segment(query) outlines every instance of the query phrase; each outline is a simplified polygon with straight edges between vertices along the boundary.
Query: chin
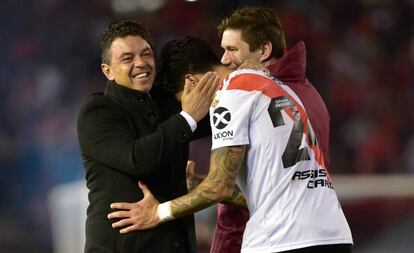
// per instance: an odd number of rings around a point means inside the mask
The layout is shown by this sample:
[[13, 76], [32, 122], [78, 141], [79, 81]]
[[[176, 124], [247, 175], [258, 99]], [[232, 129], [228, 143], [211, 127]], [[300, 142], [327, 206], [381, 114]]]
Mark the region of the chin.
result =
[[229, 67], [228, 68], [232, 70], [237, 70], [239, 67], [239, 65], [233, 64], [234, 65], [229, 65]]
[[134, 86], [135, 89], [145, 93], [149, 93], [152, 87], [152, 83], [151, 85], [149, 84], [139, 84]]
[[133, 89], [135, 89], [143, 92], [147, 92], [148, 93], [151, 89], [153, 85], [154, 81], [155, 80], [146, 80], [148, 81], [140, 82], [134, 82], [133, 85]]

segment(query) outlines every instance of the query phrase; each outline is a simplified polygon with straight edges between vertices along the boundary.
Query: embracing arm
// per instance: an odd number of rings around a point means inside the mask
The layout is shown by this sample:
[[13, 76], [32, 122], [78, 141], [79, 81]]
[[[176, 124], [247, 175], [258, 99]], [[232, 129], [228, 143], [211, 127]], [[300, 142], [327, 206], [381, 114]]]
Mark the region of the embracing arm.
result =
[[[150, 173], [161, 166], [163, 162], [171, 160], [177, 145], [187, 144], [190, 139], [192, 134], [190, 128], [183, 117], [178, 114], [172, 116], [165, 121], [157, 125], [152, 132], [139, 135], [132, 125], [132, 119], [128, 122], [128, 115], [126, 110], [109, 99], [103, 96], [95, 95], [86, 100], [80, 111], [78, 118], [78, 135], [82, 154], [97, 162], [101, 163], [116, 170], [119, 170], [132, 175], [142, 175]], [[145, 127], [149, 130], [149, 126]]]
[[[82, 155], [89, 157], [94, 161], [129, 174], [141, 176], [145, 174], [149, 174], [171, 160], [177, 149], [181, 145], [187, 145], [193, 135], [190, 127], [185, 118], [178, 113], [155, 126], [152, 118], [145, 109], [141, 111], [141, 118], [136, 126], [129, 111], [106, 96], [95, 94], [86, 99], [78, 115], [77, 128]], [[204, 75], [197, 87], [191, 89], [186, 86], [182, 96], [183, 111], [188, 114], [197, 122], [207, 114], [219, 79], [214, 73]], [[144, 128], [139, 131], [135, 128]]]
[[234, 147], [225, 147], [213, 150], [210, 159], [210, 167], [208, 175], [196, 188], [186, 195], [171, 201], [171, 207], [172, 215], [176, 218], [191, 214], [207, 207], [221, 201], [229, 201], [236, 197], [235, 202], [245, 207], [244, 197], [240, 199], [239, 191], [235, 191], [235, 181], [237, 173], [241, 166], [245, 154], [246, 146], [236, 146]]
[[161, 204], [156, 200], [147, 187], [140, 182], [139, 186], [143, 191], [144, 197], [141, 201], [134, 203], [115, 203], [111, 204], [111, 209], [119, 209], [108, 215], [108, 219], [120, 218], [121, 220], [117, 221], [112, 224], [113, 228], [124, 227], [119, 233], [127, 233], [136, 230], [140, 230], [152, 228], [164, 222], [173, 218], [178, 218], [198, 211], [221, 201], [230, 201], [244, 207], [246, 203], [239, 193], [239, 191], [235, 191], [235, 182], [236, 176], [242, 164], [246, 150], [246, 146], [234, 146], [232, 147], [225, 147], [216, 149], [212, 151], [210, 161], [210, 167], [208, 175], [197, 187], [187, 194], [171, 201]]
[[247, 209], [247, 205], [245, 197], [238, 186], [236, 184], [232, 195], [231, 198], [223, 200], [220, 203], [231, 205], [238, 207]]
[[[191, 191], [203, 181], [206, 177], [206, 176], [197, 175], [195, 172], [195, 165], [194, 161], [188, 161], [186, 171], [187, 182], [188, 190]], [[241, 208], [243, 208], [247, 209], [247, 204], [244, 195], [241, 191], [238, 185], [236, 185], [238, 184], [234, 185], [234, 190], [232, 195], [230, 198], [220, 201], [220, 203], [230, 205]]]

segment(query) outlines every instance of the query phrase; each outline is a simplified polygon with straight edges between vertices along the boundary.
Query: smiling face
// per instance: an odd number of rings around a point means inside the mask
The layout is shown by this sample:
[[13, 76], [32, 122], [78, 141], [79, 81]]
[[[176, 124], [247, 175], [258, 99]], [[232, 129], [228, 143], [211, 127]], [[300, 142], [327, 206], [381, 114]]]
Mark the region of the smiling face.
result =
[[147, 93], [151, 90], [155, 79], [155, 61], [153, 52], [148, 42], [141, 37], [135, 35], [116, 39], [111, 43], [110, 50], [110, 63], [108, 64], [103, 63], [101, 66], [103, 72], [108, 80], [114, 81], [118, 84], [136, 90]]
[[237, 69], [243, 61], [250, 59], [261, 63], [262, 57], [261, 50], [259, 49], [252, 52], [250, 51], [249, 44], [242, 39], [241, 31], [239, 30], [228, 29], [223, 32], [221, 43], [221, 47], [225, 50], [221, 59], [221, 63], [231, 69]]

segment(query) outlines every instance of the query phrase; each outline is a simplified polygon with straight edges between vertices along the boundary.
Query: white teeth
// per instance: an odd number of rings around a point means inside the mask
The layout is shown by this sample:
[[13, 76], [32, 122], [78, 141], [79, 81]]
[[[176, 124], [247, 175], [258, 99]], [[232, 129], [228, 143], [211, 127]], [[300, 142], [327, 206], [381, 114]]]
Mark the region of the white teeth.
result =
[[136, 78], [144, 78], [148, 76], [150, 74], [147, 72], [143, 73], [141, 73], [137, 75], [136, 74]]

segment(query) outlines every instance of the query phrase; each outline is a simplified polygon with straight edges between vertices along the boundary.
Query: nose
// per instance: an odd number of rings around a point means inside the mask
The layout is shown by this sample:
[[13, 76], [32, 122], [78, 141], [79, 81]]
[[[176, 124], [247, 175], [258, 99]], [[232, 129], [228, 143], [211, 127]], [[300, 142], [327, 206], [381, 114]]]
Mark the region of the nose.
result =
[[230, 59], [229, 55], [227, 51], [225, 51], [222, 56], [221, 61], [222, 64], [228, 66], [226, 65], [230, 65], [231, 62]]
[[138, 67], [142, 67], [147, 65], [147, 64], [144, 58], [140, 56], [135, 56], [134, 59], [134, 66]]

